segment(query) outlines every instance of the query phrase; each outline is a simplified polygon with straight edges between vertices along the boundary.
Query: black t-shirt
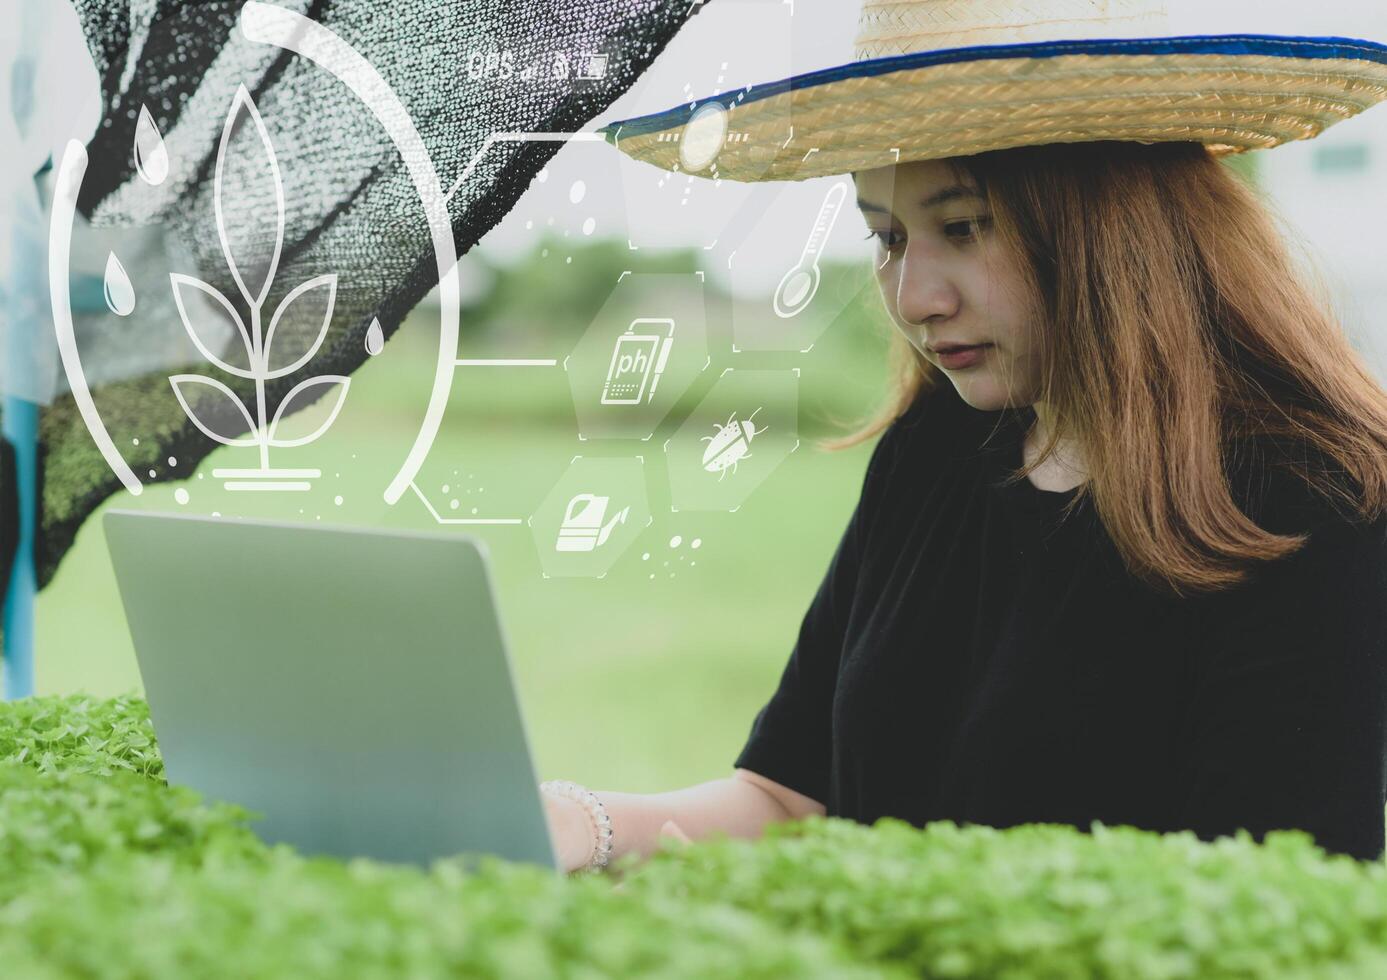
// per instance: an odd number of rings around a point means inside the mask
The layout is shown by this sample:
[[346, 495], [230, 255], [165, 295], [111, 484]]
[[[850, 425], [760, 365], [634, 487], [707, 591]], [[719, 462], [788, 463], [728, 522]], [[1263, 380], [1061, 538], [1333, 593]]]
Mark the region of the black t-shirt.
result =
[[1302, 828], [1327, 850], [1371, 860], [1382, 856], [1387, 798], [1387, 521], [1354, 522], [1279, 468], [1264, 464], [1231, 473], [1235, 498], [1261, 527], [1279, 533], [1312, 532], [1299, 552], [1255, 568], [1252, 579], [1225, 592], [1176, 598], [1141, 584], [1126, 570], [1087, 496], [1063, 522], [1061, 507], [1079, 491], [1044, 492], [1025, 479], [1003, 488], [1002, 478], [1022, 464], [1022, 442], [1031, 409], [978, 412], [946, 384], [921, 396], [881, 437], [868, 464], [861, 497], [807, 613], [788, 663], [735, 763], [823, 803], [829, 813], [869, 824], [888, 814], [919, 826], [938, 819], [1002, 827], [1034, 822], [1192, 830], [1205, 840], [1246, 827], [1259, 842], [1268, 829]]

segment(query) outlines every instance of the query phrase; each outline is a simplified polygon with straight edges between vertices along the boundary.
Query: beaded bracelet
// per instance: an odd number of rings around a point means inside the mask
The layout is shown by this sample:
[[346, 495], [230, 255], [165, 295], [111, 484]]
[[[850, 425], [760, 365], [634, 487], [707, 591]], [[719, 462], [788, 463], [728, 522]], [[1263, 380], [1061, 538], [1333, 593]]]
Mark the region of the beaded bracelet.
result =
[[612, 832], [610, 818], [605, 807], [596, 795], [582, 785], [566, 780], [550, 780], [541, 784], [540, 789], [581, 804], [587, 812], [594, 831], [595, 840], [593, 854], [583, 869], [590, 872], [598, 872], [608, 864], [612, 850]]

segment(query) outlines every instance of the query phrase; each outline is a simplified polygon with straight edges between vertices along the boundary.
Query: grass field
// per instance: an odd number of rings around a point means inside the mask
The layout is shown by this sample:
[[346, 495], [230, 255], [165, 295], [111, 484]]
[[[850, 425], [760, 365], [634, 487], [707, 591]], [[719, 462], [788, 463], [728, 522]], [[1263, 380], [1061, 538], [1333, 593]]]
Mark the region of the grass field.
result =
[[[803, 367], [800, 404], [804, 441], [736, 513], [670, 513], [658, 437], [644, 447], [654, 522], [603, 579], [544, 579], [534, 538], [526, 526], [446, 528], [486, 540], [541, 779], [567, 777], [606, 789], [657, 791], [725, 775], [786, 661], [803, 615], [856, 499], [871, 443], [833, 454], [817, 448], [810, 436], [830, 434], [819, 419], [863, 414], [884, 394], [882, 336], [840, 320], [810, 353], [781, 356], [779, 362]], [[315, 465], [324, 475], [306, 494], [230, 494], [210, 474], [214, 466], [252, 466], [254, 450], [221, 449], [179, 482], [155, 484], [138, 499], [122, 492], [103, 506], [407, 528], [437, 527], [423, 505], [411, 493], [391, 508], [381, 493], [405, 457], [425, 404], [437, 342], [422, 310], [354, 378], [345, 406], [328, 436], [278, 465]], [[578, 442], [566, 376], [552, 367], [513, 377], [482, 370], [459, 384], [418, 482], [442, 513], [458, 497], [460, 514], [528, 516], [576, 455], [631, 452], [631, 447]], [[139, 679], [97, 513], [86, 525], [38, 605], [37, 683], [41, 693], [82, 690], [103, 695], [139, 689]], [[381, 602], [389, 602], [391, 582], [380, 582]], [[187, 505], [174, 501], [180, 486], [190, 494]], [[704, 543], [695, 553], [686, 544], [696, 536]], [[674, 534], [686, 543], [671, 549]]]

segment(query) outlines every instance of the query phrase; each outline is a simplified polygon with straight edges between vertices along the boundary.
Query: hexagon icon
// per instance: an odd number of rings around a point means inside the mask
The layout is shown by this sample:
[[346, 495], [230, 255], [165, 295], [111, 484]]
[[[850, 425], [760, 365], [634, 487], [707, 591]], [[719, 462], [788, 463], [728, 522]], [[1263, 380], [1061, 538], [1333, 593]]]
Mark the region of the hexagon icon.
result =
[[709, 256], [709, 266], [730, 291], [733, 346], [735, 351], [807, 351], [857, 296], [878, 290], [871, 269], [876, 247], [866, 239], [867, 226], [856, 205], [851, 178], [837, 176], [765, 185], [719, 239]]
[[752, 492], [799, 444], [797, 432], [799, 370], [752, 370], [727, 368], [702, 401], [664, 446], [669, 477], [672, 510], [737, 510]]
[[652, 521], [646, 496], [643, 457], [576, 457], [527, 522], [532, 529], [544, 577], [575, 576], [603, 578], [618, 558]]
[[580, 439], [619, 438], [649, 439], [665, 415], [709, 362], [703, 273], [644, 273], [624, 272], [608, 298], [564, 364], [573, 397]]

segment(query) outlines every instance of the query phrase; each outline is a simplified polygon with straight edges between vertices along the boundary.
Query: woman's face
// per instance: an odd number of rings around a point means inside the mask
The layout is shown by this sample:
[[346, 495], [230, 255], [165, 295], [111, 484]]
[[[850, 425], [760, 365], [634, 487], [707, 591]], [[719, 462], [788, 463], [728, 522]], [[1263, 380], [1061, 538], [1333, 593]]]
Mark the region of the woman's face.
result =
[[[876, 274], [887, 310], [907, 339], [948, 376], [965, 402], [982, 411], [1032, 404], [1039, 389], [1039, 332], [1028, 329], [1031, 318], [1024, 296], [1022, 272], [994, 235], [987, 202], [974, 185], [959, 180], [944, 161], [920, 161], [854, 173], [859, 208], [876, 241]], [[986, 345], [962, 357], [946, 357], [937, 349], [952, 344]]]

